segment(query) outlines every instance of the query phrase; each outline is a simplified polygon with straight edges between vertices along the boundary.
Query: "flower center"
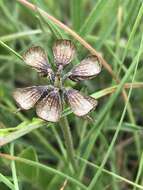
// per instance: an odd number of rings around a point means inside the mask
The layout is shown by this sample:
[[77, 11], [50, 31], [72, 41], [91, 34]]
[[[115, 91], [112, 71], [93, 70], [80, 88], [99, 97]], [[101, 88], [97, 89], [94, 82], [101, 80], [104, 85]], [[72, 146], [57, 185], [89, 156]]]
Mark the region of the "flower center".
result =
[[60, 89], [62, 89], [63, 84], [62, 83], [62, 73], [63, 67], [64, 66], [60, 65], [59, 64], [58, 69], [55, 76], [54, 86]]

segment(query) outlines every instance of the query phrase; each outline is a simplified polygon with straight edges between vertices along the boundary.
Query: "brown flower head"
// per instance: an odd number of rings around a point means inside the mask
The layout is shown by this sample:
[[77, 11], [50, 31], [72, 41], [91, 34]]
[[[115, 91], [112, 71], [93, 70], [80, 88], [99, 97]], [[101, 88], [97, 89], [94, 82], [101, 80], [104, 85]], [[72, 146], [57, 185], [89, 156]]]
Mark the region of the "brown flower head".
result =
[[70, 40], [57, 40], [53, 47], [53, 52], [54, 58], [56, 65], [56, 72], [53, 71], [47, 59], [45, 51], [40, 47], [33, 47], [29, 49], [23, 56], [25, 63], [36, 69], [38, 73], [42, 76], [46, 76], [51, 80], [51, 85], [39, 86], [35, 86], [23, 88], [17, 88], [13, 94], [14, 98], [18, 104], [22, 109], [27, 110], [35, 106], [37, 115], [41, 118], [47, 121], [56, 122], [61, 118], [62, 109], [63, 101], [67, 102], [70, 107], [75, 115], [79, 116], [83, 116], [88, 114], [92, 109], [96, 107], [97, 102], [94, 98], [87, 96], [82, 95], [79, 91], [71, 88], [64, 88], [64, 81], [68, 78], [76, 82], [93, 78], [100, 73], [101, 69], [101, 65], [97, 57], [92, 55], [84, 59], [69, 72], [63, 76], [62, 72], [65, 66], [71, 62], [74, 57], [75, 53], [75, 48]]

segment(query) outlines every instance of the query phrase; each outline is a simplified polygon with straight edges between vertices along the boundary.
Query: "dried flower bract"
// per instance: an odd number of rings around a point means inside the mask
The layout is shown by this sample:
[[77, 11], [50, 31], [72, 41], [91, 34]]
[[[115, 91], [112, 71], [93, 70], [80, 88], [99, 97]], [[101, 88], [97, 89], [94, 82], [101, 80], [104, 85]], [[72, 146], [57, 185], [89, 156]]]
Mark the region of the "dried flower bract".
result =
[[57, 71], [54, 73], [49, 63], [45, 52], [42, 48], [38, 46], [30, 48], [23, 56], [25, 63], [36, 69], [41, 76], [45, 76], [50, 79], [51, 85], [39, 86], [35, 86], [23, 88], [18, 88], [14, 91], [13, 96], [16, 101], [21, 108], [27, 110], [35, 106], [37, 115], [41, 118], [47, 121], [56, 122], [60, 119], [64, 102], [67, 102], [70, 107], [75, 115], [79, 116], [83, 116], [88, 114], [92, 110], [96, 107], [97, 103], [95, 99], [88, 96], [84, 96], [78, 91], [74, 89], [70, 88], [65, 88], [64, 83], [65, 79], [69, 78], [69, 79], [77, 82], [80, 81], [90, 79], [94, 77], [101, 72], [101, 65], [97, 57], [92, 55], [84, 59], [69, 72], [64, 76], [62, 72], [65, 66], [70, 63], [73, 59], [76, 52], [75, 47], [70, 40], [57, 40], [53, 47], [53, 53]]

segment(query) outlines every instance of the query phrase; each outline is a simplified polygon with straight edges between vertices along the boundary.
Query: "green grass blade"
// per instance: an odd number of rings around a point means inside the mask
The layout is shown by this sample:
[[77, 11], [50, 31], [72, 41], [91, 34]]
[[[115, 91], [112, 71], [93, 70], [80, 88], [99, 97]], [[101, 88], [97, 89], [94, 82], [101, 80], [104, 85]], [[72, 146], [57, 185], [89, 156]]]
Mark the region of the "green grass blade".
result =
[[7, 177], [6, 177], [2, 174], [0, 172], [0, 182], [4, 183], [4, 184], [12, 190], [14, 190], [14, 186]]
[[22, 56], [15, 51], [3, 42], [0, 40], [0, 45], [1, 45], [5, 48], [11, 53], [15, 54], [19, 59], [23, 60]]
[[96, 22], [97, 22], [101, 15], [104, 7], [108, 2], [109, 4], [109, 0], [98, 0], [98, 1], [93, 8], [89, 15], [86, 19], [79, 32], [81, 36], [82, 35], [85, 35], [91, 32], [93, 28], [94, 27]]
[[[135, 182], [134, 182], [123, 177], [117, 174], [106, 169], [102, 168], [102, 172], [107, 174], [115, 178], [116, 179], [121, 180], [119, 181], [124, 182], [131, 185], [136, 188], [143, 189], [143, 186], [140, 185]], [[78, 157], [76, 158], [90, 166], [96, 168], [94, 169], [98, 169], [101, 167], [99, 166], [80, 157]]]
[[10, 157], [9, 154], [7, 158], [7, 155], [4, 155], [0, 153], [1, 158], [2, 157], [4, 156], [4, 158], [9, 159], [16, 160], [14, 161], [19, 162], [27, 164], [31, 166], [36, 167], [40, 169], [45, 170], [46, 172], [61, 176], [62, 178], [66, 179], [70, 182], [74, 184], [84, 190], [87, 190], [87, 187], [83, 184], [74, 178], [66, 174], [62, 173], [62, 172], [55, 169], [51, 167], [43, 165], [44, 164], [39, 163], [26, 159], [18, 157]]
[[[135, 181], [135, 183], [138, 183], [141, 176], [142, 177], [142, 175], [141, 175], [143, 170], [143, 153], [142, 153], [140, 161], [138, 170], [137, 175]], [[136, 190], [137, 188], [138, 187], [134, 186], [133, 190]]]
[[73, 29], [75, 29], [75, 31], [78, 31], [80, 29], [81, 23], [82, 19], [81, 21], [82, 13], [82, 6], [83, 0], [71, 0], [71, 7], [70, 5], [71, 9], [71, 17]]
[[[136, 64], [136, 59], [137, 59], [135, 56], [134, 60], [130, 66], [127, 73], [125, 75], [121, 81], [116, 91], [111, 97], [109, 101], [107, 102], [105, 107], [101, 112], [97, 120], [95, 125], [93, 125], [92, 129], [88, 132], [87, 137], [90, 137], [90, 144], [88, 144], [86, 150], [84, 154], [84, 158], [88, 158], [88, 156], [89, 156], [95, 142], [103, 126], [104, 125], [100, 125], [103, 123], [103, 118], [107, 118], [105, 117], [108, 112], [111, 108], [119, 95], [119, 94], [121, 91], [126, 81], [127, 81], [134, 69]], [[82, 176], [84, 168], [83, 170], [82, 168], [80, 176], [81, 175]], [[86, 139], [83, 140], [86, 142]]]
[[[33, 130], [38, 128], [42, 127], [44, 123], [43, 122], [42, 120], [38, 119], [36, 120], [34, 122], [34, 120], [31, 122], [30, 123], [26, 122], [21, 123], [18, 127], [17, 125], [18, 129], [20, 127], [21, 129], [18, 130], [9, 134], [5, 135], [4, 136], [3, 132], [0, 132], [0, 146], [2, 146], [17, 139], [26, 134], [27, 134]], [[20, 126], [21, 124], [23, 126], [21, 127]], [[50, 124], [49, 125], [50, 127]]]
[[[14, 185], [15, 189], [14, 187], [15, 190], [19, 190], [18, 180], [17, 175], [16, 169], [15, 162], [13, 159], [11, 162], [11, 166], [12, 174]], [[11, 156], [14, 156], [14, 144], [12, 143], [10, 147], [10, 152]]]
[[[122, 125], [123, 119], [124, 119], [127, 108], [128, 103], [132, 92], [132, 86], [129, 91], [128, 98], [122, 114], [121, 117], [121, 118], [117, 127], [117, 129], [114, 135], [111, 143], [103, 160], [99, 169], [93, 178], [88, 188], [89, 190], [93, 189], [93, 188], [95, 185], [101, 173], [102, 169], [104, 166], [112, 150], [117, 138]], [[140, 56], [142, 52], [143, 44], [143, 35], [142, 37], [140, 46], [137, 56], [136, 56], [134, 61], [131, 65], [128, 71], [131, 70], [132, 72], [133, 68], [135, 70], [134, 73], [132, 80], [132, 82], [134, 81], [136, 74], [138, 66]]]

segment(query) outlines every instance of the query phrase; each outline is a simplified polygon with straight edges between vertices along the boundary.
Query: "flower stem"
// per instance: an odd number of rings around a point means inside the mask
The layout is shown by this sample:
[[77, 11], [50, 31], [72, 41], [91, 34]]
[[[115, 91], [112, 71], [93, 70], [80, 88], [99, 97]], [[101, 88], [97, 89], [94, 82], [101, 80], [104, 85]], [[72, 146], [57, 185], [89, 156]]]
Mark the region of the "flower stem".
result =
[[75, 157], [73, 144], [72, 137], [70, 130], [69, 124], [67, 119], [66, 117], [62, 117], [60, 120], [60, 122], [59, 122], [62, 129], [65, 141], [66, 148], [68, 156], [68, 158], [70, 161], [72, 165], [74, 172], [78, 171], [77, 170], [77, 167], [76, 162], [74, 157]]

